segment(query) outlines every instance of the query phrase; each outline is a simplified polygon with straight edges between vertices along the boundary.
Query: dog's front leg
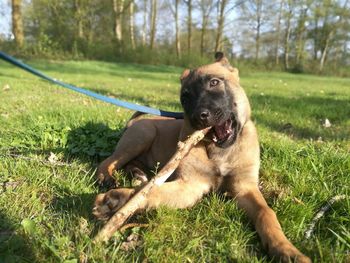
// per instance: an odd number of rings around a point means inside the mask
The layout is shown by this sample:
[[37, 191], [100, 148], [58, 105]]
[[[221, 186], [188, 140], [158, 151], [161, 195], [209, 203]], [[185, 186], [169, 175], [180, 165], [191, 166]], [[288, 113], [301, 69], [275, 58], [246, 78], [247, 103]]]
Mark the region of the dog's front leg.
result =
[[274, 212], [267, 204], [256, 184], [244, 185], [244, 188], [236, 194], [236, 198], [239, 207], [245, 210], [251, 220], [252, 220], [265, 248], [268, 250], [270, 256], [282, 262], [293, 262], [308, 263], [312, 261], [300, 252], [285, 236]]
[[146, 210], [154, 209], [160, 206], [165, 206], [173, 208], [186, 208], [191, 207], [197, 203], [205, 194], [209, 193], [212, 188], [211, 182], [209, 180], [205, 180], [205, 178], [198, 178], [198, 181], [194, 180], [188, 180], [178, 179], [171, 182], [167, 182], [162, 185], [153, 187], [149, 193], [147, 203]]
[[[140, 207], [140, 210], [148, 210], [155, 209], [160, 206], [165, 206], [173, 208], [186, 208], [191, 207], [195, 204], [206, 194], [213, 188], [212, 180], [208, 177], [204, 177], [199, 175], [192, 175], [191, 179], [186, 180], [182, 179], [178, 179], [170, 182], [166, 182], [159, 186], [154, 186], [147, 195], [147, 199], [143, 207]], [[135, 194], [135, 189], [129, 188], [119, 188], [110, 190], [106, 193], [100, 194], [96, 197], [93, 210], [93, 214], [99, 219], [105, 220], [109, 218]]]

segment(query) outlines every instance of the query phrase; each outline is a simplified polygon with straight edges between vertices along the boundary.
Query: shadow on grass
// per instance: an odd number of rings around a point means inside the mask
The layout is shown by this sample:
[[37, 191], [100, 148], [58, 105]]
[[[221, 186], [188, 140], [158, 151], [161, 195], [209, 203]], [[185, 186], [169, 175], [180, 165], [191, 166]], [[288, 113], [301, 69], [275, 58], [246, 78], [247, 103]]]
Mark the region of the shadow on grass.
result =
[[100, 162], [112, 154], [124, 130], [124, 127], [119, 127], [114, 130], [105, 124], [101, 123], [88, 122], [83, 126], [74, 128], [68, 131], [66, 147], [63, 150], [65, 155], [65, 159], [78, 159], [82, 162], [87, 163], [93, 163], [95, 164]]
[[[272, 130], [286, 134], [299, 139], [316, 139], [320, 137], [327, 140], [350, 140], [350, 132], [344, 128], [345, 122], [350, 115], [350, 100], [338, 99], [327, 97], [286, 97], [267, 95], [263, 96], [259, 95], [250, 96], [253, 107], [253, 112], [258, 124], [260, 124]], [[325, 128], [321, 126], [327, 117], [333, 125], [329, 128]], [[264, 111], [268, 108], [268, 114]], [[315, 128], [315, 122], [317, 126]]]
[[36, 262], [35, 256], [32, 249], [28, 243], [29, 243], [27, 239], [19, 233], [15, 231], [15, 226], [11, 220], [7, 218], [6, 214], [2, 211], [0, 211], [0, 263], [4, 263], [29, 262]]
[[76, 194], [70, 193], [68, 189], [61, 188], [59, 187], [55, 187], [57, 188], [56, 192], [61, 194], [61, 196], [57, 196], [52, 202], [51, 205], [54, 210], [58, 212], [62, 212], [77, 216], [86, 218], [93, 219], [92, 212], [93, 203], [97, 193], [84, 193]]

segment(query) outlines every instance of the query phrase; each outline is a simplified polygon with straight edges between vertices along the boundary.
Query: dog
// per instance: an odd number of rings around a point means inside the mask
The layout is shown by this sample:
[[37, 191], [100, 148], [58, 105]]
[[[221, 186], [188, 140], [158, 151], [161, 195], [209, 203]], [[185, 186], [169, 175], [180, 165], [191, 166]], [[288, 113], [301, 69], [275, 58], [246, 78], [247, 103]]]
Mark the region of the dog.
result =
[[[260, 160], [259, 143], [256, 129], [250, 117], [251, 113], [250, 105], [247, 97], [239, 82], [238, 70], [232, 67], [223, 53], [219, 52], [215, 54], [216, 62], [192, 70], [186, 69], [181, 76], [181, 86], [180, 99], [184, 112], [184, 120], [179, 120], [161, 117], [155, 117], [146, 119], [137, 117], [132, 120], [119, 142], [112, 156], [103, 161], [97, 170], [97, 177], [100, 184], [114, 184], [113, 171], [125, 168], [137, 176], [143, 178], [147, 177], [146, 171], [155, 167], [162, 168], [175, 152], [178, 140], [182, 141], [194, 131], [208, 127], [212, 127], [210, 131], [201, 142], [191, 149], [190, 153], [183, 159], [170, 180], [159, 186], [153, 187], [147, 197], [147, 204], [141, 210], [154, 209], [162, 205], [177, 208], [185, 208], [193, 206], [206, 194], [212, 191], [223, 192], [234, 198], [240, 208], [244, 210], [254, 224], [264, 246], [272, 258], [284, 262], [312, 262], [309, 258], [301, 253], [285, 236], [274, 212], [267, 204], [258, 187], [258, 179]], [[116, 212], [139, 189], [125, 188], [117, 188], [97, 196], [94, 204], [93, 213], [99, 219], [106, 220]]]

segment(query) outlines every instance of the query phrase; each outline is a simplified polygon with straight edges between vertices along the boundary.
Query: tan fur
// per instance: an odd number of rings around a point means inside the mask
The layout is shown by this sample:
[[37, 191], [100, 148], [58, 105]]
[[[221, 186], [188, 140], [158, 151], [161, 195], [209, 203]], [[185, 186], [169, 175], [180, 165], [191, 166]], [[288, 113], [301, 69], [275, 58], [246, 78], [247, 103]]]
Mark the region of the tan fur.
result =
[[[284, 262], [311, 262], [309, 258], [303, 255], [285, 236], [275, 214], [266, 202], [258, 188], [259, 156], [259, 146], [257, 133], [254, 125], [250, 118], [250, 105], [244, 91], [239, 85], [238, 70], [231, 67], [225, 57], [219, 57], [216, 63], [203, 66], [197, 69], [198, 74], [208, 74], [223, 78], [230, 83], [231, 91], [237, 99], [238, 118], [244, 127], [233, 145], [225, 149], [217, 147], [211, 140], [204, 140], [200, 143], [183, 159], [175, 173], [173, 180], [153, 188], [149, 195], [146, 209], [154, 209], [161, 205], [165, 205], [175, 208], [182, 208], [191, 207], [210, 191], [216, 191], [225, 192], [236, 200], [239, 207], [244, 209], [254, 224], [263, 244], [268, 251], [271, 257]], [[182, 140], [194, 130], [185, 115], [185, 120], [176, 120], [165, 118], [155, 118], [136, 120], [129, 127], [119, 142], [113, 155], [105, 160], [98, 169], [98, 178], [100, 182], [113, 180], [113, 171], [122, 168], [133, 160], [140, 162], [146, 167], [153, 169], [159, 161], [160, 169], [170, 158], [175, 151], [178, 139]], [[134, 190], [123, 188], [118, 188], [97, 196], [93, 213], [100, 218], [104, 218], [116, 210], [132, 196]], [[187, 70], [181, 76], [182, 81], [189, 75], [191, 71]]]

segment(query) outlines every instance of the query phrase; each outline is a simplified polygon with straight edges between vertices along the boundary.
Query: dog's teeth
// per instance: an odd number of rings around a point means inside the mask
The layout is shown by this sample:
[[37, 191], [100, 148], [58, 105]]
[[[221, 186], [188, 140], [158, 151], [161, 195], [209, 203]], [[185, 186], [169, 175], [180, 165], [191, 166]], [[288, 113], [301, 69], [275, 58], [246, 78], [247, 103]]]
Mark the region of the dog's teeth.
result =
[[215, 142], [217, 142], [218, 141], [215, 135], [213, 138], [214, 143]]

